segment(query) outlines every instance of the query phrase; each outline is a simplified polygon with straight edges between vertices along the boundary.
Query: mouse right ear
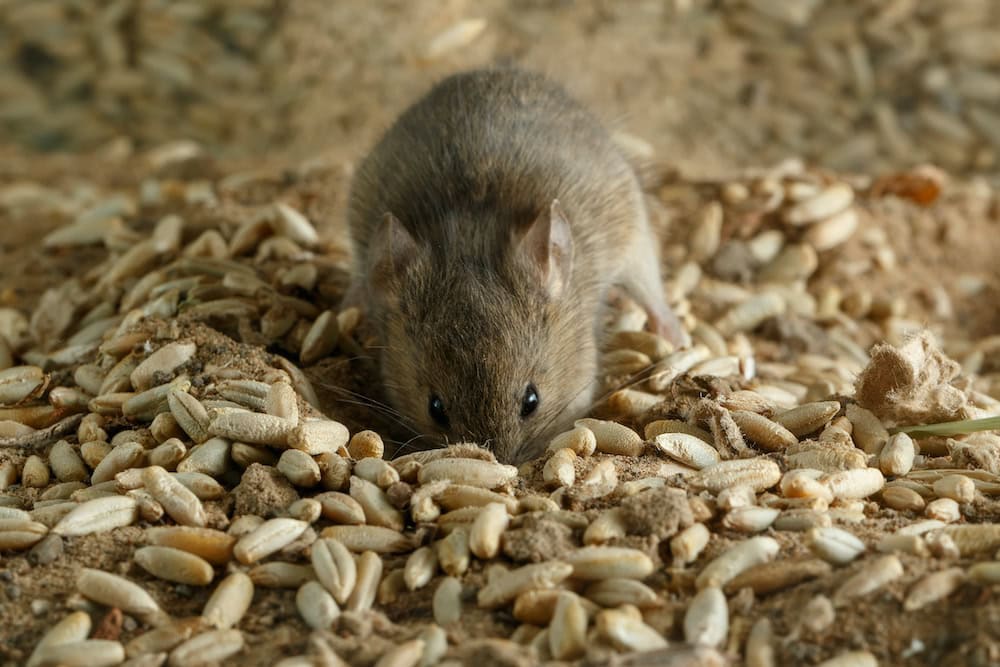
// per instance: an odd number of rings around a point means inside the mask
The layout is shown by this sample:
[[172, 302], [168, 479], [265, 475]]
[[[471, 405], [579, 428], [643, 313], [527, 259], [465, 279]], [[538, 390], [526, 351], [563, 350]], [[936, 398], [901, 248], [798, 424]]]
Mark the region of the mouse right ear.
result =
[[400, 221], [391, 213], [386, 213], [374, 233], [369, 246], [369, 278], [373, 287], [378, 291], [392, 290], [398, 283], [399, 279], [417, 256], [419, 248], [415, 239]]
[[541, 212], [525, 232], [520, 241], [520, 247], [536, 270], [550, 298], [556, 299], [560, 296], [568, 283], [572, 265], [573, 241], [569, 221], [559, 201], [554, 199], [548, 209]]

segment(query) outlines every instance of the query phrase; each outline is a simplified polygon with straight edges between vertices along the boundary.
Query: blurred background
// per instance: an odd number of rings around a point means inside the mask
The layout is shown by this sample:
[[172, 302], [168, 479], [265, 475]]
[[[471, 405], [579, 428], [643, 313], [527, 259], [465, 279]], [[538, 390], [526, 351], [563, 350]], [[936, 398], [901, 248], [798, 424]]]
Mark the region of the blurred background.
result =
[[356, 158], [395, 115], [434, 81], [452, 71], [508, 59], [549, 72], [636, 142], [636, 150], [655, 153], [690, 174], [777, 161], [794, 155], [831, 168], [872, 172], [930, 162], [954, 172], [988, 175], [994, 181], [1000, 173], [1000, 3], [995, 0], [584, 0], [422, 0], [282, 0], [0, 0], [0, 141], [35, 151], [89, 151], [126, 136], [137, 150], [189, 138], [221, 157], [306, 156], [322, 148]]

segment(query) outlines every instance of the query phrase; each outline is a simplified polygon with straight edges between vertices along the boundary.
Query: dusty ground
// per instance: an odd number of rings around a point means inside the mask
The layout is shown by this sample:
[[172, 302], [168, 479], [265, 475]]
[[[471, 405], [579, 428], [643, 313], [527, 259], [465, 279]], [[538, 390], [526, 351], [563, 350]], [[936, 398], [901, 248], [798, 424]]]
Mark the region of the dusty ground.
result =
[[[351, 27], [341, 47], [355, 58], [332, 63], [316, 94], [332, 95], [329, 118], [312, 108], [307, 118], [296, 116], [284, 151], [220, 160], [189, 161], [156, 174], [161, 181], [217, 183], [223, 175], [254, 169], [268, 177], [224, 196], [225, 206], [209, 211], [174, 198], [142, 208], [128, 220], [131, 227], [146, 232], [167, 211], [184, 215], [187, 242], [206, 229], [234, 230], [248, 207], [280, 197], [296, 203], [319, 227], [323, 240], [317, 254], [324, 286], [304, 293], [321, 308], [334, 307], [344, 284], [343, 203], [351, 163], [391, 117], [441, 72], [508, 56], [553, 73], [618, 127], [652, 145], [649, 192], [662, 205], [665, 263], [674, 270], [685, 261], [689, 230], [707, 201], [721, 197], [716, 183], [748, 165], [764, 167], [787, 153], [821, 160], [829, 144], [760, 151], [762, 142], [744, 122], [705, 81], [741, 79], [743, 61], [705, 27], [700, 43], [670, 41], [678, 26], [645, 19], [646, 4], [623, 11], [620, 3], [520, 3], [511, 11], [487, 10], [492, 29], [478, 41], [435, 65], [404, 57], [463, 13], [460, 2], [440, 16], [419, 2], [411, 17], [400, 4], [384, 19], [347, 3], [323, 20]], [[845, 162], [858, 169], [860, 227], [846, 244], [819, 254], [819, 268], [808, 281], [808, 292], [817, 297], [833, 285], [845, 296], [865, 293], [883, 305], [853, 317], [855, 342], [864, 348], [885, 337], [897, 344], [911, 325], [926, 326], [939, 335], [947, 352], [962, 362], [1000, 330], [995, 304], [1000, 296], [1000, 276], [995, 259], [1000, 249], [1000, 198], [983, 177], [955, 176], [928, 207], [868, 189], [890, 170]], [[945, 567], [946, 559], [902, 556], [907, 574], [880, 592], [839, 611], [833, 626], [777, 646], [780, 664], [816, 664], [847, 649], [868, 649], [885, 665], [987, 665], [1000, 661], [1000, 609], [996, 587], [964, 585], [948, 598], [915, 612], [901, 612], [900, 601], [920, 575]], [[96, 536], [66, 539], [63, 557], [42, 566], [23, 554], [3, 553], [0, 562], [0, 662], [20, 665], [46, 629], [80, 603], [72, 583], [80, 567], [104, 568], [138, 580], [175, 615], [197, 615], [209, 592], [155, 580], [132, 564], [130, 555], [144, 533], [135, 526]], [[108, 254], [104, 247], [44, 250], [37, 240], [72, 216], [54, 211], [17, 210], [7, 202], [0, 206], [0, 305], [31, 313], [45, 289], [82, 274]], [[143, 153], [107, 146], [79, 155], [35, 155], [13, 146], [0, 151], [0, 191], [11, 193], [13, 184], [29, 182], [87, 201], [89, 190], [135, 192], [153, 172]], [[307, 649], [308, 630], [295, 609], [294, 591], [258, 591], [251, 611], [240, 625], [249, 645], [238, 664], [266, 665]], [[753, 620], [770, 617], [779, 636], [796, 631], [803, 606], [817, 593], [829, 594], [860, 565], [854, 564], [773, 594], [730, 596], [732, 654], [736, 656]], [[342, 352], [308, 370], [328, 413], [353, 427], [377, 424], [377, 416], [351, 407], [329, 385], [378, 396], [365, 364]], [[679, 639], [684, 609], [692, 591], [692, 574], [740, 535], [714, 526], [716, 536], [698, 562], [679, 572], [661, 567], [649, 580], [668, 603], [648, 621], [671, 638]], [[834, 346], [813, 318], [769, 322], [752, 333], [759, 361], [794, 362], [802, 352], [829, 353]], [[487, 635], [508, 636], [519, 624], [506, 613], [488, 614], [468, 604], [460, 627], [448, 631], [454, 643]], [[391, 621], [404, 626], [376, 634], [397, 638], [430, 616], [431, 586], [381, 607]], [[216, 345], [202, 363], [245, 357], [247, 376], [260, 379], [269, 359], [259, 346], [243, 347], [222, 333], [198, 331]], [[871, 545], [885, 532], [920, 517], [871, 502], [861, 523], [844, 524]], [[776, 223], [753, 207], [727, 204], [722, 238], [741, 240]], [[981, 495], [962, 509], [965, 522], [1000, 521], [995, 499]], [[619, 464], [621, 482], [653, 474], [655, 456]], [[996, 397], [996, 361], [987, 354], [975, 379], [977, 388]], [[809, 555], [799, 533], [768, 531], [782, 543], [784, 558]], [[321, 157], [324, 165], [305, 177], [285, 178], [305, 157]], [[656, 542], [631, 538], [629, 545], [657, 553]], [[698, 317], [715, 318], [710, 306], [693, 302]], [[523, 485], [540, 490], [538, 465]], [[422, 26], [411, 34], [390, 31], [406, 22]], [[13, 493], [26, 502], [38, 492], [15, 488]], [[121, 636], [129, 640], [138, 630], [127, 620]], [[991, 553], [955, 561], [960, 565], [994, 557]], [[385, 560], [387, 573], [404, 562], [396, 557]], [[222, 514], [230, 501], [223, 499], [209, 508]], [[654, 177], [675, 168], [685, 177]], [[579, 464], [581, 475], [602, 456]], [[267, 275], [282, 264], [259, 264]], [[585, 508], [592, 519], [602, 504]], [[224, 332], [239, 337], [228, 325], [217, 325]], [[705, 262], [709, 274], [721, 268]], [[272, 345], [267, 353], [288, 353]], [[466, 583], [483, 580], [478, 571]], [[901, 159], [896, 167], [919, 161]]]

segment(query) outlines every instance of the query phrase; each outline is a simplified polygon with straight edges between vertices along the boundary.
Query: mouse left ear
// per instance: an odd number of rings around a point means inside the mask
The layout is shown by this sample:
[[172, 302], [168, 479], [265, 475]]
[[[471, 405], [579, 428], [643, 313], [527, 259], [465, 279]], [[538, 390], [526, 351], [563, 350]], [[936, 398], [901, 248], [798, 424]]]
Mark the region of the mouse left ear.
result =
[[568, 284], [572, 262], [573, 239], [568, 219], [558, 200], [554, 199], [548, 209], [541, 212], [524, 234], [519, 243], [520, 249], [527, 257], [530, 264], [536, 267], [550, 297], [558, 298]]

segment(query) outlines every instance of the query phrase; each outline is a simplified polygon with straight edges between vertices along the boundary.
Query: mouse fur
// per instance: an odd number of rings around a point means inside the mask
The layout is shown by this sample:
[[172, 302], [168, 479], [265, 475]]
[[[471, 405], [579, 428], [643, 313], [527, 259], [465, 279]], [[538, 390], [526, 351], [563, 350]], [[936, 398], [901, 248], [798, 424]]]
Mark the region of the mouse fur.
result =
[[493, 450], [500, 461], [517, 463], [539, 455], [551, 437], [588, 411], [596, 394], [603, 307], [610, 286], [621, 285], [648, 311], [653, 328], [678, 342], [684, 335], [664, 299], [656, 247], [635, 173], [596, 118], [555, 83], [539, 74], [513, 68], [473, 70], [446, 78], [402, 114], [359, 165], [351, 187], [348, 217], [354, 252], [352, 283], [344, 302], [360, 305], [371, 321], [379, 343], [381, 372], [388, 400], [415, 432], [439, 443], [471, 441]]

